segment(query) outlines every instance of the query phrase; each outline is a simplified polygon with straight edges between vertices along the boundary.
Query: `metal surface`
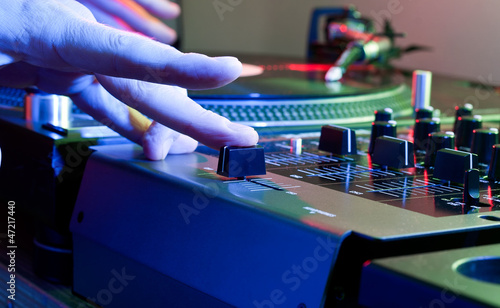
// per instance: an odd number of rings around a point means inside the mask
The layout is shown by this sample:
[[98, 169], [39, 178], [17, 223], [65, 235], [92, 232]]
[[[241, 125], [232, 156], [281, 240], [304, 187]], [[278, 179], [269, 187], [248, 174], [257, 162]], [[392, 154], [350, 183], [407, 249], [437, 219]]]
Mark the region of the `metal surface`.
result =
[[366, 307], [500, 307], [500, 244], [484, 246], [399, 257], [374, 260], [365, 266], [363, 270], [360, 295], [360, 303]]

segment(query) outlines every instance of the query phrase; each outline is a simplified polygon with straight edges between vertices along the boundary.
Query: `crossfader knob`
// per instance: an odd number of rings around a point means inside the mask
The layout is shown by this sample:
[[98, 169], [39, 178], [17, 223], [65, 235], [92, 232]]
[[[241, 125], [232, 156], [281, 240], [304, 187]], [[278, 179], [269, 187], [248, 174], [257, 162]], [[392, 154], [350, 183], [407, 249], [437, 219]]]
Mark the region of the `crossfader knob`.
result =
[[247, 176], [262, 175], [266, 174], [264, 150], [261, 146], [257, 145], [252, 147], [245, 147], [225, 146], [220, 149], [217, 174], [228, 177], [243, 178]]

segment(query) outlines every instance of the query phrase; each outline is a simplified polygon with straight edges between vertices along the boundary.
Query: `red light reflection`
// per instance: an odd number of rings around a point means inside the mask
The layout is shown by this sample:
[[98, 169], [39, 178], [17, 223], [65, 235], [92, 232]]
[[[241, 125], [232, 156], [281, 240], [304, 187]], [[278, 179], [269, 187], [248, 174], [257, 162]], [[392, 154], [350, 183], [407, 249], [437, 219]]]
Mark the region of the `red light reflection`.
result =
[[332, 65], [330, 64], [303, 64], [293, 63], [291, 64], [287, 64], [286, 67], [290, 70], [294, 71], [309, 72], [326, 72], [330, 69]]
[[489, 184], [487, 189], [488, 197], [488, 201], [491, 206], [490, 207], [490, 211], [493, 211], [493, 208], [495, 204], [494, 204], [492, 192], [491, 187]]

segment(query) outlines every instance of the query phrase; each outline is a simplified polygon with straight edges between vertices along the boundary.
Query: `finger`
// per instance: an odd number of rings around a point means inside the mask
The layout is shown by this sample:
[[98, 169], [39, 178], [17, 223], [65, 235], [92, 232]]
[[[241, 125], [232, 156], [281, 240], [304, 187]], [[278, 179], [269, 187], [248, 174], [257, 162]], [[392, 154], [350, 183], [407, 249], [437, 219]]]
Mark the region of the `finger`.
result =
[[109, 14], [98, 7], [94, 4], [92, 0], [79, 0], [79, 2], [85, 5], [92, 13], [95, 18], [98, 22], [112, 27], [118, 29], [122, 29], [128, 31], [133, 31], [133, 29], [123, 21], [117, 17]]
[[31, 86], [35, 86], [39, 89], [45, 92], [62, 95], [68, 95], [82, 91], [84, 89], [94, 82], [95, 78], [93, 75], [84, 75], [73, 72], [63, 72], [37, 67], [24, 62], [17, 62], [0, 69], [0, 83], [2, 86], [18, 88], [26, 88]]
[[35, 61], [34, 65], [44, 66], [49, 65], [67, 67], [76, 67], [101, 74], [142, 80], [179, 86], [190, 89], [203, 89], [217, 87], [229, 83], [238, 77], [241, 72], [241, 64], [237, 59], [230, 57], [220, 57], [212, 58], [199, 54], [184, 54], [172, 47], [149, 39], [143, 36], [111, 28], [95, 22], [89, 22], [76, 16], [60, 15], [67, 12], [50, 12], [56, 22], [44, 21], [44, 27], [38, 26], [36, 21], [30, 24], [34, 24], [32, 43], [38, 41], [47, 43], [34, 46], [24, 46], [23, 50], [30, 52], [30, 61]]
[[106, 13], [109, 17], [114, 16], [127, 24], [131, 28], [150, 37], [152, 37], [161, 42], [169, 44], [173, 43], [177, 38], [176, 32], [167, 26], [160, 20], [152, 15], [144, 8], [133, 0], [118, 0], [110, 1], [112, 0], [104, 1], [101, 0], [97, 1], [86, 1], [101, 11]]
[[115, 97], [126, 104], [158, 122], [178, 132], [189, 136], [210, 147], [217, 149], [224, 145], [245, 146], [251, 146], [256, 144], [259, 136], [253, 128], [231, 122], [225, 118], [203, 108], [175, 87], [154, 84], [134, 80], [97, 75], [99, 82]]
[[146, 157], [151, 160], [161, 160], [165, 158], [168, 153], [176, 154], [193, 152], [197, 145], [197, 142], [191, 138], [181, 134], [156, 122], [152, 122], [140, 113], [122, 103], [112, 96], [98, 83], [95, 83], [90, 86], [79, 93], [70, 96], [73, 101], [79, 108], [93, 117], [98, 121], [102, 123], [126, 138], [142, 146]]
[[[218, 87], [228, 83], [237, 78], [241, 72], [241, 64], [237, 59], [230, 57], [220, 57], [212, 58], [198, 54], [184, 54], [172, 47], [152, 40], [140, 35], [111, 28], [79, 15], [87, 16], [90, 12], [79, 3], [72, 1], [72, 8], [54, 0], [32, 0], [29, 5], [19, 5], [16, 0], [12, 6], [0, 6], [0, 20], [6, 20], [4, 27], [0, 33], [0, 50], [6, 54], [20, 56], [22, 60], [36, 66], [68, 71], [83, 71], [179, 86], [190, 89], [204, 89]], [[73, 8], [77, 5], [82, 7], [81, 13]], [[11, 15], [20, 17], [12, 19]]]
[[152, 14], [161, 18], [170, 19], [175, 18], [179, 16], [181, 11], [180, 6], [176, 3], [165, 0], [135, 0], [139, 4]]
[[140, 113], [124, 104], [112, 96], [98, 83], [94, 83], [78, 93], [70, 95], [71, 100], [83, 111], [88, 114], [98, 121], [107, 126], [121, 135], [135, 143], [142, 145], [142, 137], [149, 128], [151, 124], [150, 120]]
[[163, 160], [169, 153], [174, 154], [180, 154], [193, 152], [197, 146], [197, 142], [193, 139], [187, 136], [181, 134], [157, 122], [153, 122], [143, 136], [142, 141], [143, 150], [147, 158], [151, 160]]

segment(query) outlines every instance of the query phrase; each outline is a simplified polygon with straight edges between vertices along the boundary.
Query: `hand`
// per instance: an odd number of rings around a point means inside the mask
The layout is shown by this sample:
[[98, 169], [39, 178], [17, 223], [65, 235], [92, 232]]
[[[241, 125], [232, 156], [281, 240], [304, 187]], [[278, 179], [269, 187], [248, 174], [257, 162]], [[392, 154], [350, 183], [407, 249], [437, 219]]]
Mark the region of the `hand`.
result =
[[[7, 86], [24, 87], [35, 85], [42, 91], [69, 96], [78, 107], [109, 127], [131, 140], [143, 146], [146, 156], [150, 159], [163, 159], [167, 153], [182, 153], [194, 150], [196, 143], [192, 138], [216, 149], [224, 145], [251, 146], [258, 142], [258, 135], [252, 128], [237, 124], [202, 108], [188, 97], [184, 89], [201, 89], [218, 87], [233, 81], [241, 73], [241, 64], [237, 59], [230, 57], [211, 58], [200, 54], [184, 54], [172, 47], [137, 34], [114, 29], [96, 22], [89, 10], [79, 3], [72, 0], [11, 0], [0, 7], [0, 20], [4, 20], [4, 25], [0, 30], [0, 84]], [[150, 121], [143, 114], [154, 120]]]
[[136, 31], [164, 43], [171, 44], [176, 40], [177, 36], [175, 31], [164, 24], [160, 19], [172, 19], [177, 17], [181, 13], [178, 4], [165, 0], [77, 0], [86, 6], [91, 11], [98, 22], [120, 29], [131, 31]]

